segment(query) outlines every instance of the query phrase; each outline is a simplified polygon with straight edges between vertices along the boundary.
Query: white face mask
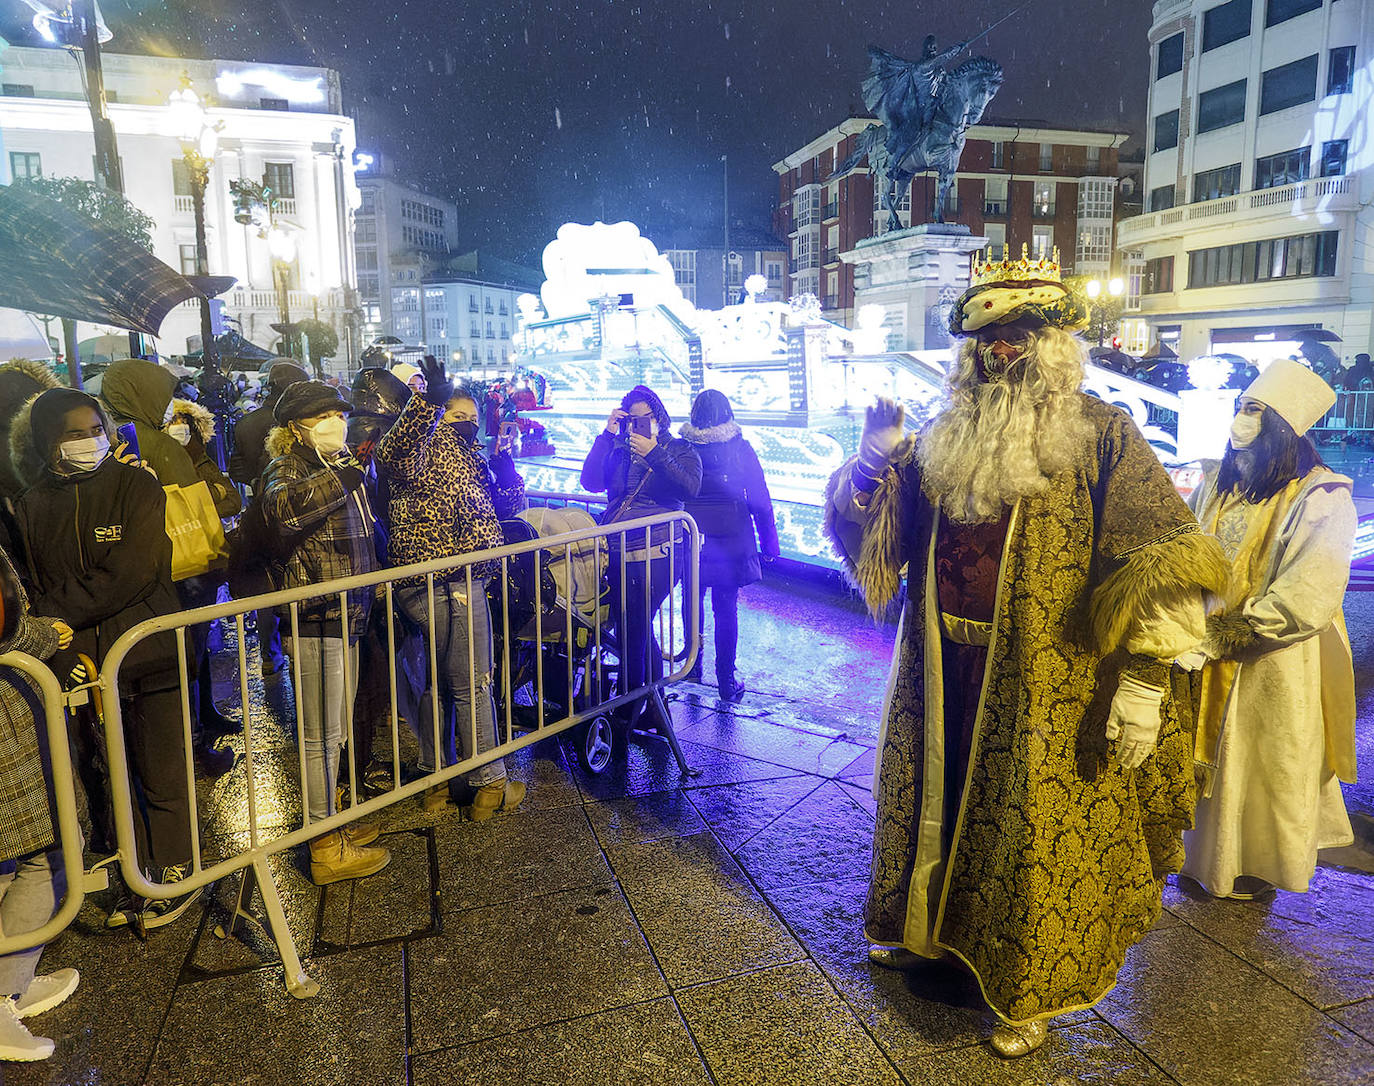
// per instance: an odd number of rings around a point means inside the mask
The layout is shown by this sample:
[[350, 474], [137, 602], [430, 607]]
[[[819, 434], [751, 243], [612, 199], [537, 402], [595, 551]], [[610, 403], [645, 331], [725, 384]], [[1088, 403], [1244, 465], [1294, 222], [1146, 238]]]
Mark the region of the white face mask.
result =
[[1249, 447], [1259, 435], [1262, 425], [1262, 415], [1241, 414], [1234, 417], [1230, 430], [1230, 445], [1232, 449], [1241, 450]]
[[313, 427], [305, 428], [307, 442], [320, 456], [334, 456], [346, 449], [346, 421], [341, 417], [328, 417], [315, 424]]
[[181, 445], [186, 446], [189, 442], [191, 435], [190, 426], [185, 423], [171, 423], [166, 430], [167, 434]]
[[77, 439], [62, 442], [59, 448], [61, 459], [67, 464], [82, 471], [91, 471], [100, 465], [109, 453], [110, 446], [107, 437], [101, 436]]

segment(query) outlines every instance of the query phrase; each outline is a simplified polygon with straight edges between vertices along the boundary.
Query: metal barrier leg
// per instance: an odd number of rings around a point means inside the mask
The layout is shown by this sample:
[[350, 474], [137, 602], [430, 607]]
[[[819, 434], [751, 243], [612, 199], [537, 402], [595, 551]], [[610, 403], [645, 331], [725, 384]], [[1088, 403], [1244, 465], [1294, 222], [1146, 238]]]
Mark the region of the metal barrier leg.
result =
[[699, 768], [693, 768], [689, 766], [676, 735], [669, 709], [662, 695], [661, 687], [655, 686], [649, 692], [645, 702], [646, 706], [651, 706], [662, 726], [662, 736], [668, 744], [683, 775], [692, 778], [699, 777], [703, 771]]
[[266, 930], [277, 947], [283, 964], [285, 984], [289, 993], [295, 998], [304, 999], [318, 995], [319, 984], [305, 973], [288, 924], [279, 894], [267, 865], [267, 857], [259, 855], [244, 871], [228, 930], [229, 937], [233, 935], [240, 920], [247, 921], [263, 930], [263, 925], [249, 910], [253, 889], [257, 888], [261, 894], [268, 922]]

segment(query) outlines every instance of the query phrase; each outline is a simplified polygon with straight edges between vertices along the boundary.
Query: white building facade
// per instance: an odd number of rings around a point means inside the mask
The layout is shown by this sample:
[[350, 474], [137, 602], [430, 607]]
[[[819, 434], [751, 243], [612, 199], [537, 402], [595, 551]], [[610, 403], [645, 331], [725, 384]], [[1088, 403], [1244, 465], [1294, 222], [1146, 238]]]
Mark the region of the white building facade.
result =
[[1370, 144], [1370, 109], [1374, 102], [1374, 4], [1356, 0], [1158, 0], [1150, 35], [1151, 90], [1143, 188], [1144, 214], [1120, 223], [1117, 239], [1126, 263], [1139, 269], [1139, 290], [1132, 290], [1127, 320], [1140, 325], [1134, 339], [1170, 345], [1183, 359], [1219, 352], [1242, 354], [1260, 363], [1297, 351], [1296, 333], [1318, 327], [1339, 335], [1338, 354], [1370, 351], [1374, 313], [1374, 148]]
[[[236, 223], [229, 181], [240, 178], [267, 183], [280, 198], [276, 224], [294, 240], [294, 258], [284, 266], [289, 318], [316, 317], [332, 324], [339, 335], [338, 361], [355, 358], [359, 350], [352, 215], [358, 199], [353, 162], [356, 139], [353, 120], [343, 114], [338, 74], [328, 69], [213, 60], [189, 60], [105, 53], [102, 57], [111, 120], [115, 129], [127, 198], [155, 221], [154, 252], [160, 260], [190, 275], [195, 271], [194, 206], [178, 140], [170, 133], [167, 100], [186, 74], [208, 107], [209, 120], [222, 126], [207, 188], [205, 212], [210, 274], [234, 276], [238, 284], [223, 297], [226, 312], [247, 339], [269, 349], [280, 336], [269, 327], [280, 319], [273, 257], [257, 229]], [[61, 49], [9, 48], [0, 57], [0, 182], [29, 175], [95, 179], [94, 145], [79, 65]], [[199, 342], [198, 305], [177, 306], [164, 322], [157, 346], [163, 355], [180, 354]]]
[[436, 357], [447, 359], [452, 372], [507, 372], [511, 363], [517, 315], [516, 299], [525, 289], [518, 286], [455, 276], [434, 278], [423, 285], [425, 344]]
[[457, 206], [389, 177], [375, 176], [360, 171], [356, 178], [361, 198], [356, 218], [356, 247], [359, 295], [364, 315], [364, 337], [369, 341], [378, 336], [394, 336], [409, 344], [429, 343], [432, 338], [422, 319], [423, 278], [455, 250], [457, 243]]

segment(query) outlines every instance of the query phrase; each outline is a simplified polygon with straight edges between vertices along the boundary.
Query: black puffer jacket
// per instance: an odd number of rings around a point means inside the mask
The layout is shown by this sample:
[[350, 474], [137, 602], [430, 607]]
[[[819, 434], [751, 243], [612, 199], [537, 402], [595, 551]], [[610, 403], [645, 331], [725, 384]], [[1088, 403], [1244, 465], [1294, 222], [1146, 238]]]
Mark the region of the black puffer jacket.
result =
[[702, 481], [698, 494], [685, 505], [704, 536], [701, 560], [701, 585], [709, 587], [741, 587], [761, 580], [760, 553], [776, 558], [779, 547], [771, 497], [756, 453], [735, 422], [731, 421], [700, 430], [686, 423], [680, 432], [696, 449], [702, 461]]
[[[75, 665], [75, 653], [85, 653], [99, 665], [120, 634], [147, 618], [175, 613], [181, 608], [170, 578], [172, 547], [165, 531], [165, 497], [162, 487], [149, 472], [109, 457], [93, 471], [61, 476], [50, 470], [19, 499], [16, 512], [33, 582], [32, 611], [65, 620], [76, 632], [72, 647], [59, 653], [52, 668], [61, 677]], [[178, 684], [175, 637], [168, 632], [143, 640], [127, 657], [120, 671], [130, 693], [168, 689]]]
[[[596, 439], [584, 462], [580, 477], [582, 487], [593, 493], [605, 491], [608, 495], [607, 523], [613, 520], [619, 522], [659, 513], [682, 510], [685, 501], [695, 496], [701, 484], [702, 464], [694, 445], [683, 439], [670, 439], [655, 446], [645, 458], [635, 455], [623, 440], [603, 432]], [[633, 533], [626, 538], [627, 549], [635, 550], [644, 547], [643, 532], [636, 539]], [[666, 526], [653, 530], [650, 542], [658, 545], [668, 538]], [[609, 541], [613, 550], [620, 546], [617, 535]]]

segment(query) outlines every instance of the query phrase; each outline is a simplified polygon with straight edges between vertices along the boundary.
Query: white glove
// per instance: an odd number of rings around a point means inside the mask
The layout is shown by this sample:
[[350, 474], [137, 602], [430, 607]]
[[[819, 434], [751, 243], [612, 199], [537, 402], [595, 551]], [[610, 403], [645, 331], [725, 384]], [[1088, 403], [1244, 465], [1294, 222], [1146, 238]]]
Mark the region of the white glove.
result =
[[904, 406], [890, 399], [879, 397], [875, 403], [867, 409], [857, 460], [861, 472], [871, 479], [880, 479], [891, 462], [893, 454], [905, 436], [904, 417]]
[[1186, 671], [1191, 672], [1201, 670], [1210, 658], [1202, 649], [1195, 649], [1179, 656], [1172, 662]]
[[1133, 769], [1141, 765], [1153, 751], [1157, 743], [1161, 724], [1160, 708], [1165, 695], [1164, 690], [1145, 683], [1128, 674], [1123, 673], [1112, 701], [1106, 728], [1106, 738], [1113, 743], [1113, 759], [1125, 769]]

